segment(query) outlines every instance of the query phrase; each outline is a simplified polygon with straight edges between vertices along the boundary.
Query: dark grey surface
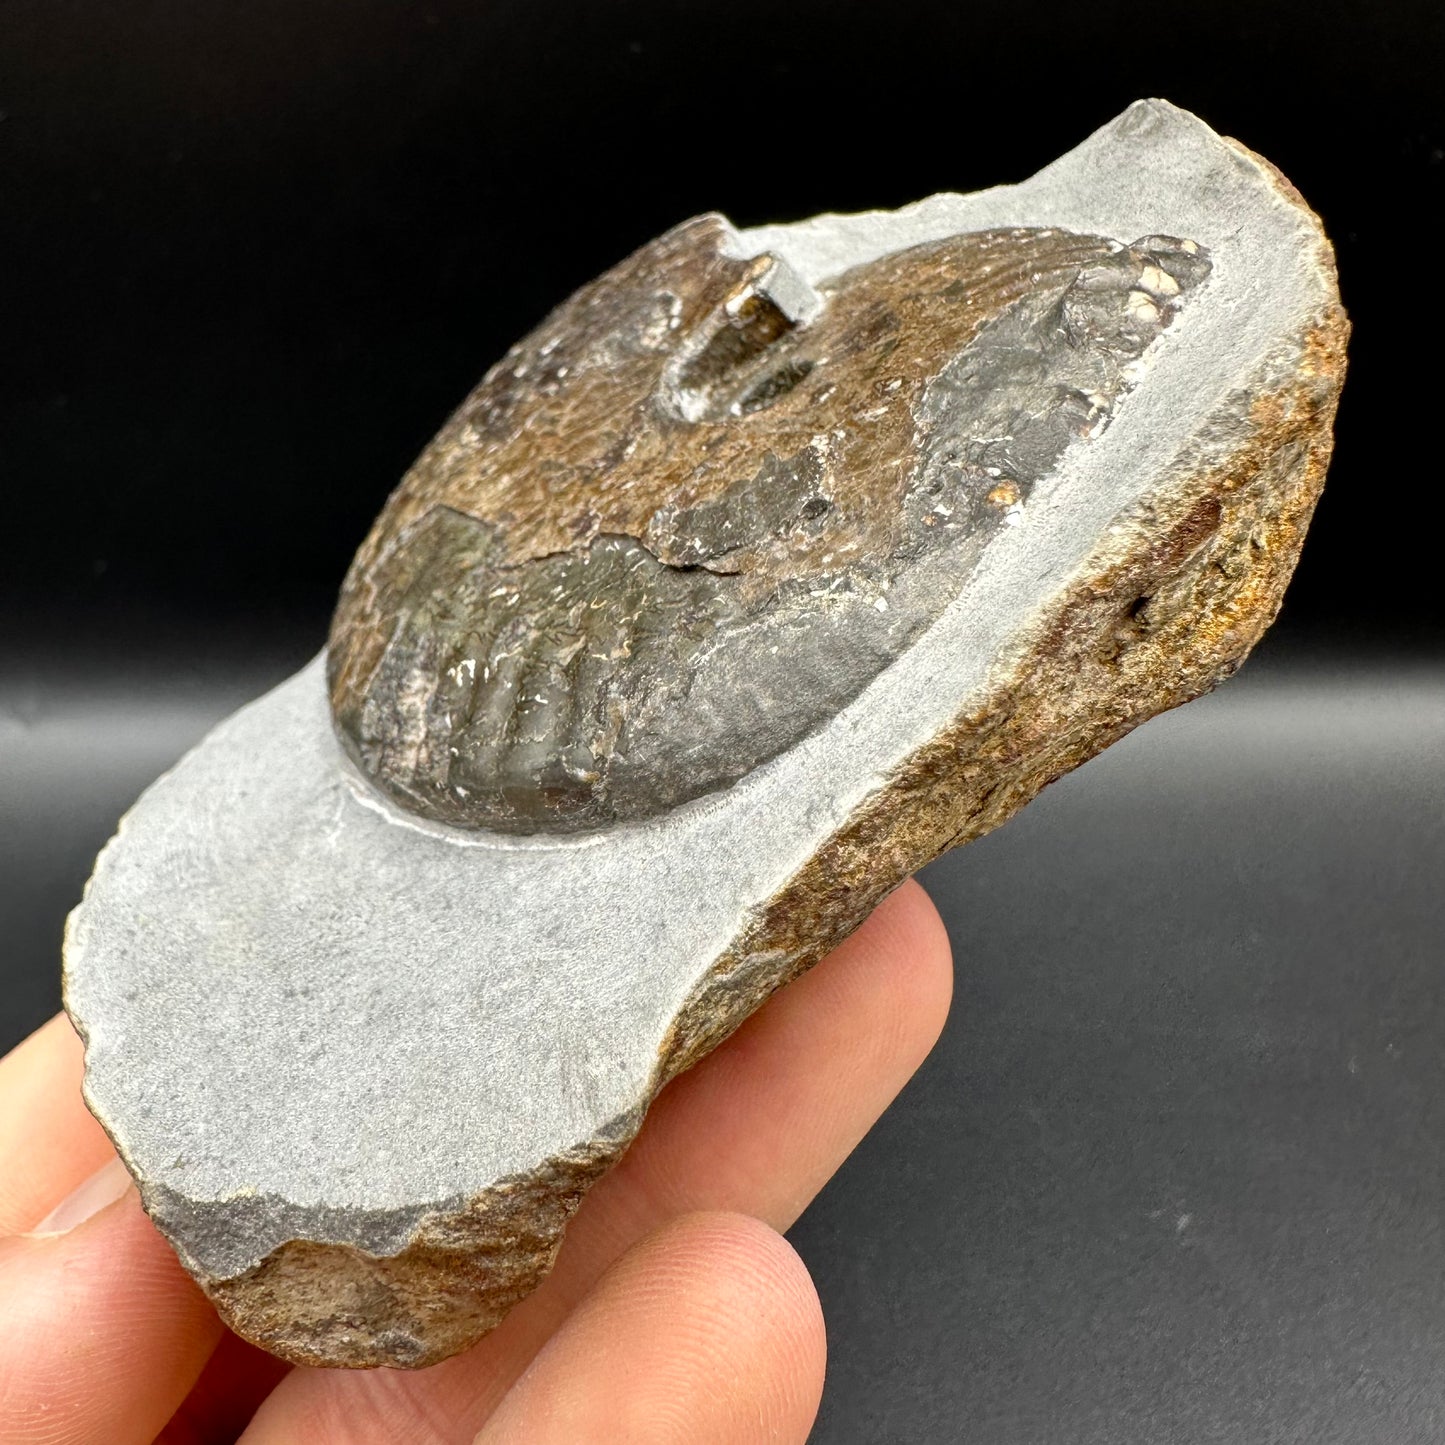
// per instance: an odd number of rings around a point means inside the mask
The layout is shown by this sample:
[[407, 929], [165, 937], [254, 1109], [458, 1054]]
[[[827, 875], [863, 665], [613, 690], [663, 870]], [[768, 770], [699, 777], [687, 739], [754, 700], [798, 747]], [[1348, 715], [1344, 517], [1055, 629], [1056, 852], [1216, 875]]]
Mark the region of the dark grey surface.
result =
[[[936, 864], [925, 877], [954, 937], [959, 982], [953, 1019], [933, 1059], [793, 1232], [828, 1311], [831, 1361], [819, 1442], [1385, 1442], [1408, 1445], [1445, 1436], [1445, 1041], [1445, 663], [1290, 665], [1268, 654], [1221, 693], [1150, 725], [1047, 792], [1007, 828]], [[292, 658], [239, 670], [215, 659], [133, 685], [35, 674], [0, 675], [0, 1044], [11, 1043], [55, 1007], [59, 926], [116, 814], [211, 720], [287, 669]]]

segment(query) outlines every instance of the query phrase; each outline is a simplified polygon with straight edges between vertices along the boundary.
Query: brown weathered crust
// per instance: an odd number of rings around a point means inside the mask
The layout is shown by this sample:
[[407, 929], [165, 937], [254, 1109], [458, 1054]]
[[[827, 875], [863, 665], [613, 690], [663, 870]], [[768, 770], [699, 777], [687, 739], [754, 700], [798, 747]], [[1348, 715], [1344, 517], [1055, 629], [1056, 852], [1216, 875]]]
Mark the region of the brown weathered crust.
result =
[[682, 1071], [710, 1051], [772, 992], [813, 965], [857, 927], [886, 894], [942, 852], [983, 835], [1007, 820], [1049, 783], [1086, 761], [1146, 719], [1205, 693], [1236, 671], [1277, 614], [1325, 478], [1350, 326], [1336, 303], [1304, 337], [1293, 378], [1248, 403], [1249, 425], [1236, 448], [1163, 485], [1142, 515], [1122, 527], [1128, 546], [1107, 543], [1031, 630], [1027, 643], [997, 667], [983, 703], [909, 758], [784, 888], [763, 906], [680, 1016], [663, 1050], [665, 1076]]
[[1280, 195], [1307, 217], [1315, 232], [1315, 260], [1329, 281], [1330, 301], [1293, 347], [1282, 348], [1245, 392], [1229, 400], [1201, 431], [1223, 439], [1182, 460], [1139, 511], [1106, 540], [1010, 656], [997, 663], [983, 702], [913, 755], [754, 917], [681, 1011], [660, 1052], [662, 1079], [671, 1078], [706, 1056], [775, 991], [811, 968], [856, 929], [885, 896], [931, 860], [1000, 826], [1048, 785], [1152, 717], [1208, 692], [1235, 672], [1278, 614], [1325, 479], [1333, 447], [1333, 425], [1346, 368], [1350, 323], [1340, 302], [1333, 246], [1301, 193], [1275, 164], [1230, 136], [1221, 139], [1261, 168]]
[[620, 1121], [616, 1137], [573, 1150], [523, 1179], [505, 1180], [449, 1213], [423, 1219], [412, 1241], [396, 1255], [381, 1258], [347, 1246], [298, 1240], [286, 1243], [245, 1274], [216, 1283], [197, 1275], [222, 1318], [234, 1332], [293, 1364], [332, 1368], [427, 1367], [456, 1354], [487, 1334], [550, 1273], [566, 1224], [587, 1191], [615, 1162], [641, 1126], [641, 1112], [635, 1119]]

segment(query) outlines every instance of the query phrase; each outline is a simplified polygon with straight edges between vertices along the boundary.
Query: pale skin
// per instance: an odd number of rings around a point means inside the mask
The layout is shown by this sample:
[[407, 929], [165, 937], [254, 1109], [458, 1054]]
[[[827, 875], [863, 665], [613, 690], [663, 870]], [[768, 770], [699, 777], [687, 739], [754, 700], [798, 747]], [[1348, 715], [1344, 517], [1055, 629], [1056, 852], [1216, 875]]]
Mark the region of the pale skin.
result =
[[923, 889], [908, 882], [819, 967], [778, 994], [721, 1048], [662, 1092], [633, 1148], [581, 1205], [552, 1276], [474, 1349], [424, 1372], [292, 1370], [229, 1334], [148, 1221], [104, 1134], [80, 1102], [81, 1047], [64, 1017], [54, 1018], [0, 1061], [0, 1439], [11, 1445], [210, 1445], [239, 1440], [245, 1445], [601, 1445], [773, 1445], [806, 1440], [820, 1400], [826, 1359], [823, 1314], [805, 1267], [782, 1236], [915, 1071], [937, 1038], [950, 1004], [951, 964], [945, 931]]

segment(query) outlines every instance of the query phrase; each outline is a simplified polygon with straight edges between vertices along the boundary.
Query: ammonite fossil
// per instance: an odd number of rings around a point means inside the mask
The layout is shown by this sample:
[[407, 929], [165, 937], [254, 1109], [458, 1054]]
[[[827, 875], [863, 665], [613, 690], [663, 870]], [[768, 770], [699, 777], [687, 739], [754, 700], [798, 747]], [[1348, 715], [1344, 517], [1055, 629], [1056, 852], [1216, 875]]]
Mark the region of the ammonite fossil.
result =
[[568, 831], [646, 817], [727, 784], [799, 741], [859, 692], [942, 611], [995, 533], [1015, 519], [1072, 440], [1100, 433], [1130, 385], [1130, 372], [1210, 269], [1206, 251], [1189, 238], [1116, 239], [1049, 228], [992, 229], [910, 246], [808, 285], [777, 254], [750, 255], [723, 217], [704, 216], [678, 226], [573, 296], [492, 368], [410, 470], [355, 558], [330, 635], [330, 690], [340, 736], [360, 768], [402, 806], [448, 824], [508, 831]]

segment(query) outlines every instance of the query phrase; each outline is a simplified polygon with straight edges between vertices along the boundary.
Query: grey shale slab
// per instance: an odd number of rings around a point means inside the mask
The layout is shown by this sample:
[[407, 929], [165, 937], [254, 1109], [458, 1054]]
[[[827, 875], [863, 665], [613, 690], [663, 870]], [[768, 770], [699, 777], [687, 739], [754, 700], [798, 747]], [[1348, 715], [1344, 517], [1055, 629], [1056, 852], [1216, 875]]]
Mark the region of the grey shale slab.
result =
[[[1329, 244], [1301, 198], [1268, 163], [1164, 101], [1139, 102], [1032, 180], [968, 195], [941, 194], [900, 210], [724, 232], [725, 249], [741, 259], [771, 253], [777, 306], [807, 326], [832, 278], [907, 249], [981, 231], [1045, 227], [1125, 243], [1167, 236], [1199, 249], [1209, 267], [1126, 371], [1104, 424], [1040, 451], [1026, 489], [993, 496], [1002, 514], [901, 638], [822, 709], [790, 716], [784, 736], [752, 741], [745, 770], [689, 797], [673, 771], [660, 795], [625, 777], [602, 802], [618, 820], [530, 833], [428, 820], [373, 783], [337, 740], [323, 657], [228, 720], [139, 799], [101, 855], [65, 937], [65, 1003], [86, 1044], [86, 1098], [136, 1178], [145, 1208], [234, 1330], [287, 1359], [326, 1366], [428, 1365], [479, 1339], [548, 1272], [570, 1212], [633, 1139], [657, 1090], [855, 928], [885, 894], [930, 858], [997, 825], [1047, 783], [1151, 715], [1200, 694], [1235, 669], [1275, 614], [1323, 480], [1347, 334]], [[715, 509], [690, 516], [685, 566], [729, 518]], [[805, 517], [821, 472], [792, 473]], [[839, 629], [825, 643], [845, 667], [851, 633]], [[716, 400], [699, 385], [687, 405], [700, 417]], [[930, 424], [956, 423], [935, 393]], [[987, 405], [962, 385], [958, 406]]]

